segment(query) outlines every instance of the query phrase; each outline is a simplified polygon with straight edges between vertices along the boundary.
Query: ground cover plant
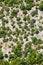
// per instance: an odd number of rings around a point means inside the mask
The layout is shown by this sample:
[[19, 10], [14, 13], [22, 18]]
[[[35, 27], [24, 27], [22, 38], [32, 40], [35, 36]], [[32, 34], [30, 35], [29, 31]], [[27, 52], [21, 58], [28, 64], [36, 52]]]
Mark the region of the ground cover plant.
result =
[[43, 1], [41, 0], [0, 0], [0, 65], [43, 65]]

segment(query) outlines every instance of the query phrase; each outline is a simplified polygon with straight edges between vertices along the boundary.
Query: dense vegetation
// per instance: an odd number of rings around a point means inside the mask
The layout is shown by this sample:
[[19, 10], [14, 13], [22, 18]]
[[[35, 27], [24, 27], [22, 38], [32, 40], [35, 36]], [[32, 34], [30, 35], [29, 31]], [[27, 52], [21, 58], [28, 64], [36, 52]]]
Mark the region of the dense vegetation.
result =
[[39, 6], [39, 8], [42, 12], [43, 10], [43, 1], [42, 1]]
[[[42, 40], [43, 35], [41, 37], [39, 34], [41, 31], [43, 33], [42, 30], [43, 32], [43, 17], [42, 16], [38, 16], [38, 10], [40, 10], [42, 14], [43, 10], [43, 1], [39, 2], [41, 3], [36, 2], [38, 3], [34, 3], [34, 0], [25, 0], [25, 5], [23, 0], [0, 0], [0, 9], [1, 7], [0, 12], [0, 65], [43, 65], [43, 52], [40, 52], [41, 48], [43, 51], [43, 44], [42, 46], [43, 42], [43, 38]], [[32, 9], [33, 8], [35, 9]]]

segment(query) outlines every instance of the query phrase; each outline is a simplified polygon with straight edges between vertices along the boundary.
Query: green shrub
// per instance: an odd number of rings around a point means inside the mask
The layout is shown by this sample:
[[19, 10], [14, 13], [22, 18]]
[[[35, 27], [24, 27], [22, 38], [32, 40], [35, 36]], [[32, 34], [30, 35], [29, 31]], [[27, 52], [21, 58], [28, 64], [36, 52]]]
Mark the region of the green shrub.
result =
[[23, 4], [22, 3], [20, 7], [21, 9], [22, 10], [26, 10], [26, 6]]
[[5, 0], [0, 0], [0, 2], [4, 1]]
[[26, 4], [26, 8], [27, 10], [31, 10], [31, 5], [30, 4]]
[[0, 49], [0, 59], [3, 59], [3, 54]]
[[38, 12], [36, 11], [32, 11], [31, 15], [34, 16], [38, 14]]
[[31, 42], [27, 42], [29, 43], [26, 43], [25, 48], [25, 55], [27, 55], [29, 51], [30, 53], [31, 49]]
[[27, 14], [27, 10], [24, 10], [23, 13], [24, 14], [26, 15]]
[[36, 44], [37, 40], [37, 38], [36, 37], [32, 37], [32, 43], [35, 44]]
[[1, 31], [0, 32], [0, 38], [5, 36], [6, 32], [3, 30]]
[[12, 17], [17, 16], [18, 10], [12, 10], [11, 15]]
[[42, 12], [43, 10], [43, 0], [39, 5], [39, 8]]
[[32, 43], [36, 45], [38, 44], [42, 44], [43, 42], [41, 39], [37, 39], [36, 37], [32, 37]]
[[[2, 6], [2, 2], [0, 2], [0, 6]], [[2, 1], [3, 0], [1, 0], [1, 1]]]
[[29, 15], [27, 16], [25, 15], [23, 19], [25, 21], [29, 21], [30, 19]]
[[20, 21], [20, 17], [17, 17], [17, 21]]
[[29, 25], [32, 25], [36, 22], [35, 19], [31, 19], [33, 20], [30, 20], [27, 22], [31, 24]]
[[3, 41], [4, 42], [8, 42], [8, 38], [4, 38]]
[[8, 54], [5, 54], [5, 58], [8, 58]]
[[33, 0], [25, 0], [26, 3], [33, 3], [35, 1]]

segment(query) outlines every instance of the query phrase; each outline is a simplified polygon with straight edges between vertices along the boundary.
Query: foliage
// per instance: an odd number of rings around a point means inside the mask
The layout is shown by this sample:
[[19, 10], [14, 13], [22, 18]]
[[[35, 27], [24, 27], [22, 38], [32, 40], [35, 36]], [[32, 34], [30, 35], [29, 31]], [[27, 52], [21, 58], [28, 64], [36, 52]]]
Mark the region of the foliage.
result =
[[12, 10], [11, 15], [12, 17], [17, 16], [18, 10]]
[[0, 51], [0, 59], [3, 59], [3, 54], [1, 50]]
[[43, 0], [39, 5], [39, 8], [42, 12], [43, 10]]

